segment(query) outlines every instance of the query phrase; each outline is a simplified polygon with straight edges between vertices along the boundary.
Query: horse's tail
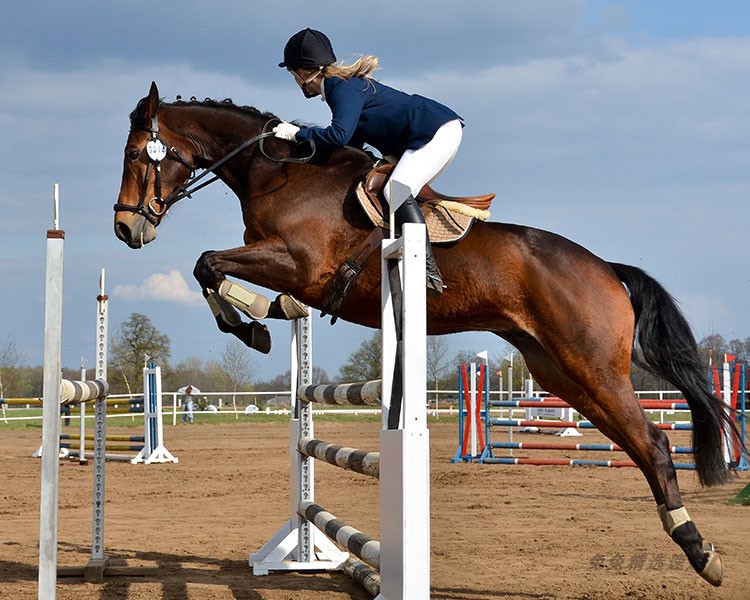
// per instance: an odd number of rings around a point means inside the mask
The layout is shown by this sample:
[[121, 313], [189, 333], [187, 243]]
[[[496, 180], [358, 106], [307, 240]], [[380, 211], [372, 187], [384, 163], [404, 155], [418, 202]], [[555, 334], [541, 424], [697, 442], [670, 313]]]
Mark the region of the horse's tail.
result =
[[[734, 436], [738, 435], [737, 428], [719, 400], [711, 393], [706, 368], [701, 364], [695, 339], [688, 323], [673, 298], [657, 281], [640, 269], [632, 266], [610, 263], [616, 274], [628, 289], [636, 320], [633, 360], [636, 364], [669, 381], [683, 393], [691, 411], [693, 426], [693, 448], [697, 473], [701, 484], [707, 486], [723, 483], [728, 479], [728, 468], [723, 454], [724, 432], [727, 425]], [[635, 351], [636, 339], [641, 353]]]

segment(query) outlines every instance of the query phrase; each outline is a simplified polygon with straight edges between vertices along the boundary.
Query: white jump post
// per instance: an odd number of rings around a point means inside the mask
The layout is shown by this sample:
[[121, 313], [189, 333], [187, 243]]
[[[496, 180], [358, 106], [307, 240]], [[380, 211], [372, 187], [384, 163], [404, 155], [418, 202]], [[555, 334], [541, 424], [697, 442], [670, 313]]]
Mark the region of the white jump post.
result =
[[[383, 550], [380, 563], [381, 585], [379, 600], [428, 600], [430, 596], [430, 527], [429, 478], [429, 434], [426, 423], [426, 311], [425, 264], [426, 226], [414, 224], [404, 224], [402, 238], [383, 240], [381, 271], [383, 359], [382, 372], [382, 407], [380, 497], [380, 539]], [[398, 259], [401, 264], [401, 278], [403, 294], [403, 344], [401, 356], [401, 379], [404, 384], [400, 422], [397, 429], [388, 429], [392, 385], [395, 375], [393, 358], [398, 353], [393, 306], [393, 291], [389, 283], [386, 265], [388, 259]]]
[[54, 188], [54, 228], [47, 231], [46, 248], [45, 317], [44, 365], [43, 388], [43, 421], [41, 471], [40, 532], [38, 586], [38, 600], [53, 600], [56, 595], [58, 492], [59, 462], [60, 405], [62, 380], [61, 371], [62, 308], [63, 288], [64, 231], [58, 229], [59, 188], [56, 182]]
[[272, 571], [305, 571], [336, 570], [341, 569], [350, 554], [340, 550], [319, 530], [311, 523], [299, 515], [298, 508], [301, 501], [314, 501], [314, 460], [298, 451], [299, 438], [313, 436], [312, 406], [298, 398], [298, 388], [312, 382], [312, 317], [308, 317], [292, 322], [291, 355], [291, 392], [292, 418], [290, 422], [290, 518], [262, 548], [248, 557], [255, 575], [266, 575]]
[[[106, 427], [107, 397], [103, 396], [95, 401], [94, 410], [94, 439], [92, 517], [92, 555], [84, 571], [86, 580], [102, 582], [104, 576], [104, 571], [110, 560], [104, 553], [105, 495]], [[107, 381], [108, 305], [108, 297], [105, 293], [105, 271], [102, 267], [99, 282], [100, 292], [97, 299], [95, 378]], [[85, 460], [85, 449], [82, 441], [79, 460]]]
[[[402, 238], [385, 240], [382, 249], [382, 329], [383, 343], [381, 396], [382, 420], [379, 476], [380, 486], [380, 580], [378, 600], [428, 600], [430, 591], [429, 472], [429, 438], [426, 422], [426, 319], [425, 254], [426, 232], [424, 225], [405, 224]], [[300, 506], [314, 502], [313, 458], [299, 452], [299, 439], [313, 437], [312, 406], [298, 398], [298, 388], [311, 383], [311, 321], [309, 317], [293, 323], [292, 346], [292, 392], [293, 418], [290, 424], [290, 519], [260, 550], [249, 557], [255, 575], [263, 575], [275, 570], [299, 571], [329, 569], [349, 569], [349, 553], [341, 550], [311, 522], [300, 515]], [[390, 287], [387, 260], [397, 260], [400, 264], [400, 285], [402, 289], [402, 346], [398, 348], [394, 310], [394, 293]], [[400, 351], [402, 395], [393, 399], [401, 402], [400, 419], [395, 429], [388, 426], [392, 400], [391, 391], [396, 374], [394, 359]]]
[[142, 450], [131, 460], [132, 464], [142, 463], [146, 464], [171, 462], [176, 463], [180, 460], [170, 453], [164, 445], [163, 434], [161, 374], [160, 366], [150, 360], [143, 370], [144, 388], [144, 444]]
[[54, 228], [47, 231], [45, 299], [45, 323], [41, 476], [39, 562], [38, 581], [38, 600], [53, 600], [56, 596], [57, 568], [57, 542], [60, 423], [60, 407], [63, 402], [78, 403], [105, 397], [108, 391], [107, 382], [102, 379], [78, 382], [63, 380], [61, 374], [61, 355], [63, 284], [64, 232], [58, 228], [59, 200], [59, 189], [56, 183], [54, 189]]

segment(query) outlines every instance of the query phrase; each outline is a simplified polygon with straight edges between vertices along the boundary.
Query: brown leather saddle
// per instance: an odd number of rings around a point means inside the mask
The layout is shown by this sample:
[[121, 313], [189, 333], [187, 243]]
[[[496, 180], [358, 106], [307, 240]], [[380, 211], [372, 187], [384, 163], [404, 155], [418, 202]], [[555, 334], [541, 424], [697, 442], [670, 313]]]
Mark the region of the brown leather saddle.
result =
[[[394, 164], [385, 163], [374, 167], [357, 187], [356, 192], [360, 204], [374, 226], [373, 230], [341, 266], [329, 285], [328, 290], [321, 307], [321, 316], [330, 315], [332, 325], [336, 322], [340, 308], [360, 272], [364, 263], [374, 250], [380, 246], [387, 230], [390, 210], [383, 194], [383, 189], [394, 167]], [[488, 209], [495, 195], [491, 194], [472, 197], [453, 197], [442, 195], [426, 185], [419, 193], [417, 200], [424, 215], [430, 240], [434, 244], [457, 242], [466, 235], [475, 219], [486, 220], [490, 217]]]
[[[490, 217], [488, 208], [496, 195], [492, 194], [470, 197], [454, 197], [443, 195], [427, 185], [419, 192], [417, 200], [424, 215], [431, 243], [437, 244], [457, 242], [466, 235], [475, 219], [486, 220]], [[357, 187], [357, 196], [361, 206], [375, 227], [388, 228], [389, 207], [383, 193], [383, 189], [394, 167], [392, 164], [387, 163], [374, 167]]]

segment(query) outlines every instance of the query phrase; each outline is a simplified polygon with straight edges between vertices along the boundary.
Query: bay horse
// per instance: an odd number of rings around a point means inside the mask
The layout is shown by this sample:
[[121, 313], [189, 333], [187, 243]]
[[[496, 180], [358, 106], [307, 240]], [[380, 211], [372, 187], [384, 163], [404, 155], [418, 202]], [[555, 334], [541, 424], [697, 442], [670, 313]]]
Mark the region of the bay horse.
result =
[[[710, 390], [691, 329], [670, 294], [655, 280], [637, 267], [607, 262], [566, 238], [535, 228], [495, 222], [476, 222], [461, 242], [433, 249], [447, 287], [439, 297], [428, 298], [428, 335], [488, 330], [511, 343], [522, 353], [531, 373], [544, 389], [568, 402], [629, 455], [642, 471], [653, 494], [665, 532], [682, 548], [693, 568], [712, 585], [720, 585], [723, 574], [721, 556], [703, 538], [684, 508], [666, 436], [641, 409], [629, 378], [631, 358], [682, 390], [692, 413], [696, 473], [704, 486], [725, 482], [730, 474], [722, 453], [724, 427], [734, 425]], [[193, 271], [222, 331], [233, 333], [252, 347], [267, 351], [259, 321], [243, 322], [234, 306], [257, 318], [296, 318], [299, 307], [294, 299], [320, 309], [329, 285], [342, 264], [373, 228], [355, 199], [355, 187], [372, 167], [372, 156], [350, 147], [309, 156], [309, 148], [276, 139], [268, 131], [277, 120], [273, 115], [226, 101], [162, 102], [154, 82], [130, 116], [131, 127], [125, 148], [121, 188], [115, 209], [114, 228], [117, 237], [135, 250], [153, 241], [166, 212], [178, 200], [199, 188], [193, 173], [214, 173], [240, 200], [245, 231], [242, 246], [202, 253]], [[373, 255], [366, 261], [338, 315], [345, 320], [373, 328], [380, 327], [380, 256]], [[227, 276], [277, 291], [280, 297], [267, 302]]]

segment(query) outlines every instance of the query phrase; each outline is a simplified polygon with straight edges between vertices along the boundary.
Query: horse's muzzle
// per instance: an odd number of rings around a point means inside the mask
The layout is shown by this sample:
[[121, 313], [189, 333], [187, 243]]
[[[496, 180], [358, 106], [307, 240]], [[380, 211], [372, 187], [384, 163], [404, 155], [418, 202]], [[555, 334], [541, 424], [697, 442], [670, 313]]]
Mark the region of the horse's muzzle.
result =
[[131, 248], [135, 249], [139, 249], [152, 241], [156, 238], [156, 227], [140, 215], [130, 215], [126, 217], [122, 215], [116, 215], [114, 225], [114, 230], [116, 237], [125, 243]]

